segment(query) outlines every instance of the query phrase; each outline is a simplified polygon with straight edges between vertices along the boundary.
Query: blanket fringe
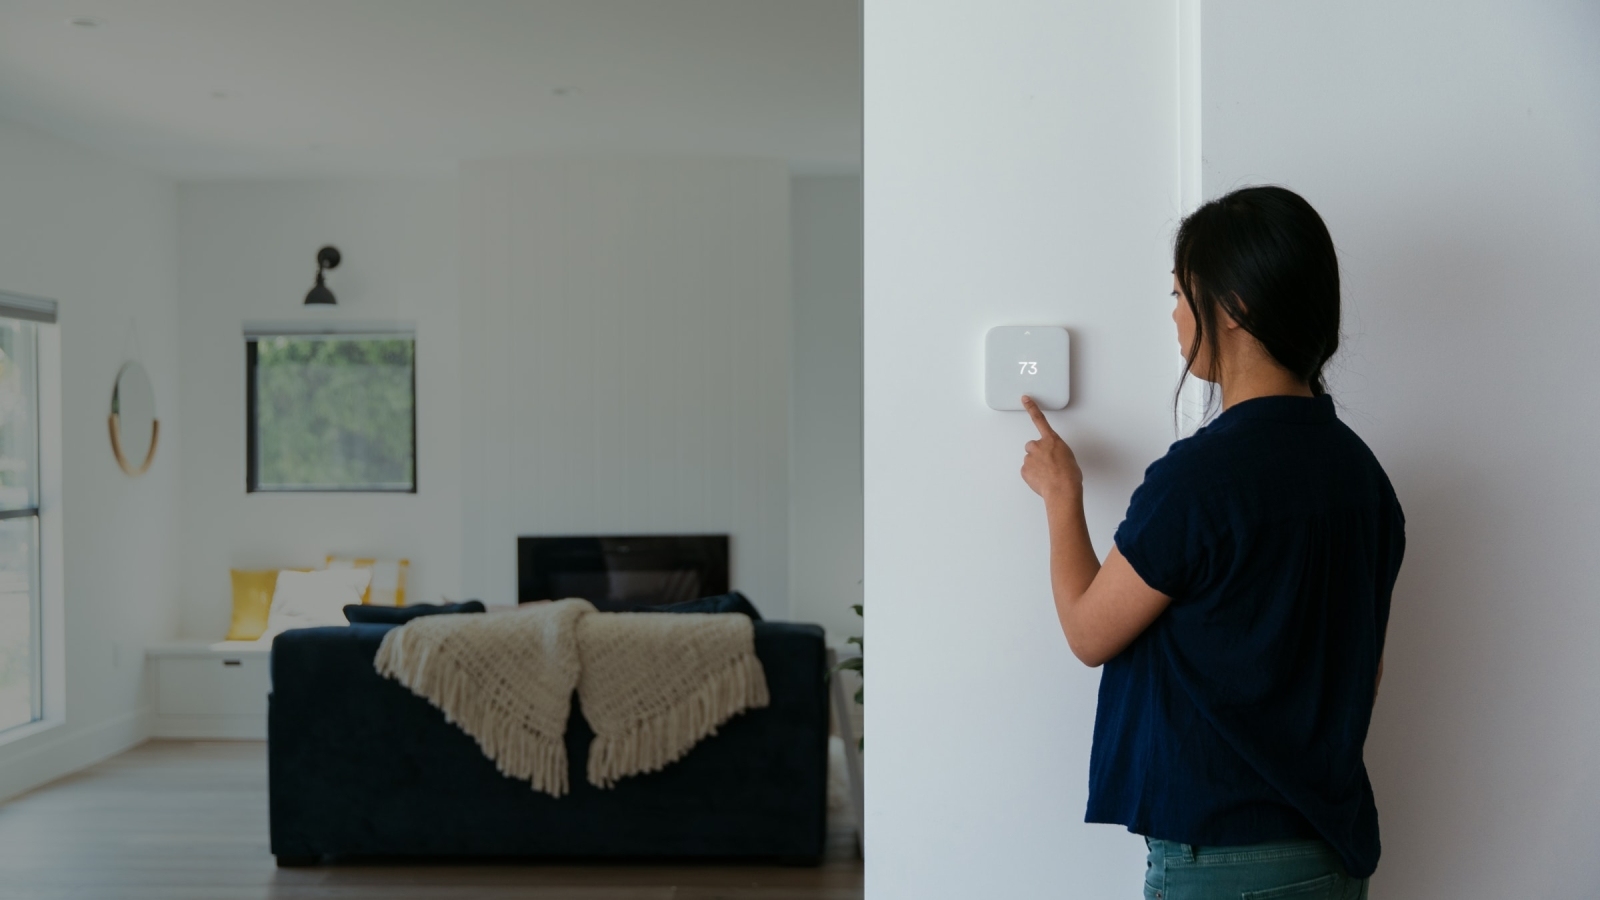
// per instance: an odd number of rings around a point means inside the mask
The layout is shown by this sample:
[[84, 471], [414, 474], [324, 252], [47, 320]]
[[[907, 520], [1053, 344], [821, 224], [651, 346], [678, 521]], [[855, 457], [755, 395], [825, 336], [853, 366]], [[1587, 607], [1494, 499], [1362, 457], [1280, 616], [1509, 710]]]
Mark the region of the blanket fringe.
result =
[[376, 670], [427, 700], [452, 724], [470, 723], [471, 727], [463, 729], [474, 739], [503, 775], [529, 781], [534, 789], [559, 798], [569, 791], [568, 762], [563, 738], [529, 732], [522, 723], [496, 710], [487, 691], [473, 690], [473, 682], [458, 664], [427, 665], [427, 649], [423, 646], [411, 646], [406, 628], [392, 628], [384, 637], [374, 661]]
[[590, 783], [602, 788], [612, 788], [620, 778], [635, 774], [657, 771], [682, 757], [702, 738], [717, 733], [717, 728], [735, 715], [748, 709], [767, 707], [770, 702], [765, 676], [759, 660], [753, 652], [746, 652], [668, 709], [637, 722], [622, 734], [597, 736], [589, 748], [587, 777]]

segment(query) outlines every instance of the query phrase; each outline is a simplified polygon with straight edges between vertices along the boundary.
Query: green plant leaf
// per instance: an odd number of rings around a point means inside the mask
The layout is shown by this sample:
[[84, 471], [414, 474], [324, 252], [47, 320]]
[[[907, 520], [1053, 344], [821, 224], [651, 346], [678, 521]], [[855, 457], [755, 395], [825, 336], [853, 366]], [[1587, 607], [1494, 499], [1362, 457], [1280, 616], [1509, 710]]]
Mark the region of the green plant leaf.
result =
[[859, 672], [862, 671], [862, 657], [852, 657], [836, 664], [830, 671], [830, 675], [834, 672], [846, 669]]

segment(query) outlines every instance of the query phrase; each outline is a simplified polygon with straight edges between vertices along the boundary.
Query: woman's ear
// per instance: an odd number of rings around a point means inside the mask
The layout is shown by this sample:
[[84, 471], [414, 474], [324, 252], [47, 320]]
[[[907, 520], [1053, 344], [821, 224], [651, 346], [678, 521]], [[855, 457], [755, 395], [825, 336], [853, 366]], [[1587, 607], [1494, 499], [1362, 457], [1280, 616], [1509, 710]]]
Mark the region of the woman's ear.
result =
[[[1229, 307], [1218, 303], [1218, 323], [1221, 328], [1229, 331], [1236, 330], [1242, 327], [1229, 311]], [[1234, 302], [1231, 306], [1247, 313], [1243, 300], [1235, 293], [1231, 296]]]

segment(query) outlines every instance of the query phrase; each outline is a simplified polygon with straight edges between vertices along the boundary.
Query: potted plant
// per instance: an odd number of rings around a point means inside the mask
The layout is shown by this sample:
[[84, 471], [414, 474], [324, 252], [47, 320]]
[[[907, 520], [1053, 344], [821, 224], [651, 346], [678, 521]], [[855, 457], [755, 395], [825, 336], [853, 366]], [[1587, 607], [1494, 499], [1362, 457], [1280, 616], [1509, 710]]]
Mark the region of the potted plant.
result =
[[[838, 671], [847, 669], [854, 671], [863, 676], [863, 685], [854, 693], [854, 700], [859, 705], [864, 705], [863, 695], [864, 689], [863, 655], [858, 655], [838, 662], [828, 673], [830, 678]], [[858, 635], [847, 638], [847, 643], [853, 643], [864, 652], [863, 637]], [[856, 614], [864, 619], [863, 604], [853, 604], [852, 608]], [[864, 750], [864, 736], [858, 738], [858, 750]]]

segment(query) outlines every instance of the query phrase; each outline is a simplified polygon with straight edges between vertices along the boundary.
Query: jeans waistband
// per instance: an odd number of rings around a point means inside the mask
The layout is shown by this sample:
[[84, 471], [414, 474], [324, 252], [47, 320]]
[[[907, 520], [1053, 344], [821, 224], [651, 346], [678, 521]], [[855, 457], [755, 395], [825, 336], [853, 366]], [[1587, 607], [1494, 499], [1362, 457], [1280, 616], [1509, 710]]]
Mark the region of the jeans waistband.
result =
[[1163, 856], [1181, 860], [1187, 863], [1234, 862], [1317, 856], [1337, 857], [1336, 852], [1323, 840], [1318, 838], [1283, 840], [1247, 845], [1196, 845], [1147, 837], [1145, 841], [1150, 850], [1160, 852]]

